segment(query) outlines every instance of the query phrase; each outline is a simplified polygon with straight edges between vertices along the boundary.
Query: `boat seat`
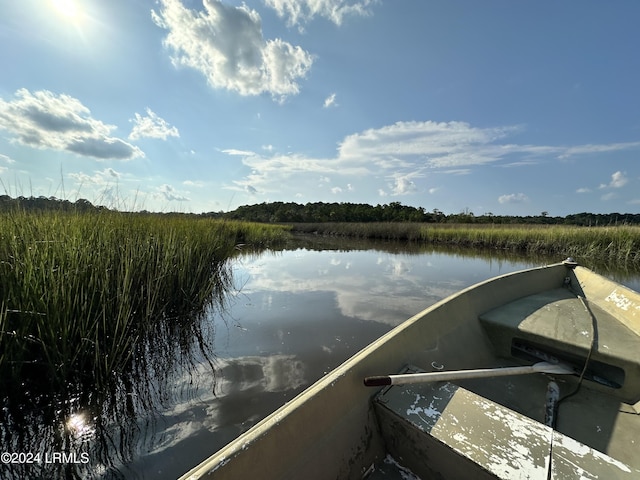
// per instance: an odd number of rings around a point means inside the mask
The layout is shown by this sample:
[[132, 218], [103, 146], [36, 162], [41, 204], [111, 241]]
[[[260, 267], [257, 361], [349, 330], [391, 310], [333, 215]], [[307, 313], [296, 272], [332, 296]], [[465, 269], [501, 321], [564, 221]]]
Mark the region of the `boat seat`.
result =
[[[640, 471], [564, 435], [547, 426], [450, 382], [438, 382], [386, 387], [374, 399], [375, 409], [388, 452], [399, 462], [422, 478], [518, 479], [566, 479], [589, 478], [624, 479], [640, 478]], [[551, 464], [551, 474], [547, 476]]]
[[[596, 333], [588, 373], [585, 377], [590, 387], [606, 392], [630, 404], [640, 401], [640, 352], [637, 348], [636, 335], [609, 313], [588, 301], [584, 304], [572, 291], [566, 288], [557, 288], [516, 300], [480, 315], [479, 320], [499, 356], [506, 358], [520, 357], [532, 362], [533, 358], [526, 358], [526, 352], [543, 352], [576, 366], [580, 372], [592, 346], [595, 317]], [[538, 358], [537, 362], [546, 359]]]

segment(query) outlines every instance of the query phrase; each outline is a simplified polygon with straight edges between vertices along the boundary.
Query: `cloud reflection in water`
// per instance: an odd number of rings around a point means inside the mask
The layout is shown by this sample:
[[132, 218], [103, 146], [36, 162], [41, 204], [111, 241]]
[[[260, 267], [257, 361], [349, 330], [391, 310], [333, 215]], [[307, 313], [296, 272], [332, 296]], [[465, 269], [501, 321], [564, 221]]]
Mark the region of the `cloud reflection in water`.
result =
[[271, 256], [265, 255], [255, 262], [245, 262], [238, 273], [250, 278], [242, 292], [250, 297], [256, 292], [284, 292], [292, 294], [301, 294], [313, 292], [330, 292], [334, 297], [343, 316], [380, 322], [395, 326], [419, 311], [464, 287], [467, 283], [442, 273], [441, 261], [422, 255], [405, 255], [376, 251], [329, 252], [302, 250]]

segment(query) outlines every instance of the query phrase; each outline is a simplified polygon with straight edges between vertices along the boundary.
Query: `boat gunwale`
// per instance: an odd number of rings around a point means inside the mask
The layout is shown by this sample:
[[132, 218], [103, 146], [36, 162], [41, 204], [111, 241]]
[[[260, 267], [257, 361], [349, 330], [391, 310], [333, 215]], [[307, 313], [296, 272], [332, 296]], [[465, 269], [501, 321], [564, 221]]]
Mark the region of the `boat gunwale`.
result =
[[[394, 338], [398, 336], [424, 318], [430, 313], [442, 308], [453, 301], [483, 287], [493, 283], [497, 283], [514, 276], [520, 276], [530, 273], [563, 267], [569, 269], [573, 267], [561, 262], [509, 272], [483, 280], [460, 290], [436, 302], [410, 317], [360, 350], [324, 376], [317, 380], [291, 400], [283, 405], [233, 440], [180, 477], [181, 480], [196, 479], [213, 473], [227, 464], [270, 432], [272, 428], [282, 423], [289, 415], [302, 408], [320, 393], [333, 386], [340, 380], [345, 377], [374, 352]], [[370, 397], [376, 393], [372, 392]]]

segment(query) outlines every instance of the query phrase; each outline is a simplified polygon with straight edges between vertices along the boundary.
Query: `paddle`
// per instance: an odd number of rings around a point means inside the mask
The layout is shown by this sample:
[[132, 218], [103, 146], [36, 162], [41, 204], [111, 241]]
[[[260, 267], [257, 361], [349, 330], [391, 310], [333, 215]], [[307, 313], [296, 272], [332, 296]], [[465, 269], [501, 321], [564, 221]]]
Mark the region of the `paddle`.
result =
[[481, 378], [538, 373], [561, 374], [572, 374], [575, 372], [568, 366], [560, 363], [554, 364], [546, 362], [540, 362], [530, 366], [526, 366], [495, 368], [466, 370], [444, 371], [440, 372], [420, 373], [377, 376], [369, 376], [364, 379], [364, 386], [380, 386], [441, 381]]

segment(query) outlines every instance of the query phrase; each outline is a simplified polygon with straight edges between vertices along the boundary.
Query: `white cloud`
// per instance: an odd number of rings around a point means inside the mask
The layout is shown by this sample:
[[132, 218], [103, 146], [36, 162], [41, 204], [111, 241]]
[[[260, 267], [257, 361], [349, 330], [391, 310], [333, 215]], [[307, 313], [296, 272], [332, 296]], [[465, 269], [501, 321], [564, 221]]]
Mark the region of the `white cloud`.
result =
[[566, 159], [572, 156], [577, 155], [600, 153], [617, 151], [631, 149], [640, 147], [640, 142], [627, 142], [625, 143], [603, 144], [591, 144], [569, 147], [565, 148], [559, 156], [560, 159]]
[[155, 191], [153, 194], [154, 198], [159, 199], [163, 199], [169, 201], [177, 201], [179, 202], [190, 201], [190, 199], [178, 191], [172, 186], [167, 184], [163, 184], [155, 189]]
[[523, 193], [519, 193], [515, 194], [511, 194], [501, 195], [498, 199], [499, 203], [504, 204], [525, 203], [529, 201], [529, 198]]
[[274, 9], [281, 18], [287, 17], [287, 23], [289, 26], [298, 25], [308, 22], [317, 16], [323, 17], [331, 21], [337, 25], [341, 25], [346, 16], [366, 16], [371, 14], [370, 6], [377, 2], [374, 0], [349, 1], [345, 0], [265, 0], [265, 4]]
[[[15, 163], [15, 160], [8, 156], [3, 154], [0, 154], [0, 162], [6, 163], [7, 164], [11, 164]], [[8, 168], [4, 166], [0, 166], [0, 173], [4, 173], [8, 171]]]
[[245, 4], [238, 6], [227, 5], [215, 0], [203, 0], [204, 11], [196, 11], [185, 8], [180, 0], [162, 0], [159, 12], [152, 10], [152, 19], [159, 27], [169, 30], [163, 44], [173, 52], [172, 60], [174, 64], [192, 68], [203, 74], [212, 87], [230, 90], [245, 96], [268, 93], [280, 101], [299, 92], [298, 80], [305, 77], [313, 62], [313, 56], [298, 46], [294, 46], [280, 39], [265, 40], [262, 33], [260, 16], [257, 11], [251, 9]]
[[[520, 156], [530, 163], [534, 160], [557, 161], [557, 157], [570, 148], [578, 151], [578, 147], [519, 145], [506, 141], [509, 136], [520, 131], [522, 127], [510, 126], [483, 128], [475, 127], [463, 122], [398, 122], [397, 123], [348, 135], [339, 143], [334, 156], [318, 157], [296, 153], [268, 155], [264, 154], [244, 155], [242, 162], [251, 172], [225, 189], [243, 190], [245, 185], [251, 185], [263, 193], [278, 195], [294, 185], [297, 193], [302, 188], [322, 188], [322, 183], [317, 178], [331, 178], [335, 184], [343, 185], [355, 178], [368, 177], [371, 191], [383, 195], [407, 195], [419, 192], [416, 180], [435, 173], [450, 175], [467, 175], [483, 165], [515, 164]], [[503, 201], [515, 201], [523, 197], [504, 196]], [[625, 148], [639, 148], [640, 144], [628, 143]], [[619, 184], [622, 180], [619, 174], [611, 183]]]
[[40, 149], [50, 149], [69, 152], [98, 159], [115, 159], [126, 160], [138, 157], [144, 157], [144, 153], [138, 148], [117, 137], [112, 137], [111, 132], [117, 128], [90, 117], [90, 110], [77, 99], [64, 94], [57, 95], [44, 89], [33, 93], [26, 89], [21, 89], [16, 92], [16, 99], [9, 102], [0, 99], [0, 129], [5, 129], [15, 136], [15, 140], [21, 144]]
[[590, 193], [591, 191], [591, 189], [584, 187], [580, 188], [579, 187], [576, 191], [576, 193]]
[[159, 117], [149, 108], [145, 109], [148, 115], [144, 117], [137, 113], [135, 113], [134, 126], [128, 138], [131, 140], [136, 140], [143, 137], [155, 138], [165, 140], [169, 136], [179, 137], [178, 129], [169, 125], [165, 120]]
[[235, 149], [234, 149], [225, 149], [220, 151], [222, 151], [222, 152], [232, 156], [253, 156], [257, 154], [251, 151]]
[[499, 167], [508, 168], [526, 166], [535, 165], [539, 163], [540, 162], [529, 160], [523, 160], [515, 162], [499, 165], [501, 166]]
[[414, 175], [408, 174], [410, 175], [396, 175], [391, 186], [391, 195], [404, 195], [414, 193], [418, 190], [417, 189], [416, 184], [411, 179]]
[[9, 164], [14, 164], [15, 162], [15, 160], [8, 156], [3, 154], [0, 154], [0, 161]]
[[518, 127], [485, 128], [487, 129], [475, 128], [464, 122], [415, 122], [400, 122], [377, 129], [370, 129], [363, 132], [347, 136], [339, 146], [340, 157], [346, 158], [368, 156], [377, 162], [383, 159], [399, 162], [401, 158], [420, 156], [425, 166], [433, 168], [450, 168], [494, 162], [505, 155], [491, 143], [506, 136], [513, 131], [517, 131]]
[[323, 108], [335, 107], [339, 106], [338, 105], [336, 101], [336, 95], [337, 94], [333, 93], [332, 94], [328, 96], [325, 100], [323, 104]]
[[[345, 188], [338, 186], [332, 187], [330, 190], [332, 194], [337, 194], [345, 192], [350, 192], [354, 190], [352, 185], [350, 184], [346, 184]], [[327, 183], [329, 181], [328, 177], [327, 179]]]
[[123, 202], [120, 189], [118, 185], [120, 180], [124, 175], [112, 168], [106, 168], [101, 171], [94, 171], [93, 175], [87, 174], [83, 172], [71, 173], [68, 176], [75, 181], [78, 196], [83, 187], [90, 186], [98, 187], [100, 191], [98, 199], [94, 199], [95, 203], [117, 208], [125, 206], [127, 208]]
[[433, 194], [437, 193], [440, 189], [439, 187], [433, 187], [428, 190], [428, 193], [433, 195]]
[[616, 172], [612, 174], [612, 179], [609, 185], [612, 188], [620, 188], [629, 182], [624, 173], [620, 171], [616, 171]]
[[611, 181], [607, 184], [600, 184], [599, 189], [612, 188], [620, 188], [624, 186], [624, 185], [628, 183], [628, 179], [623, 172], [617, 171], [611, 175]]
[[201, 181], [197, 181], [187, 180], [182, 182], [183, 185], [188, 186], [195, 187], [199, 188], [204, 187], [205, 183]]

